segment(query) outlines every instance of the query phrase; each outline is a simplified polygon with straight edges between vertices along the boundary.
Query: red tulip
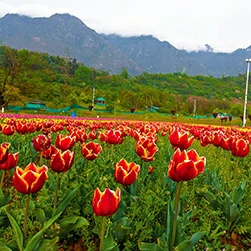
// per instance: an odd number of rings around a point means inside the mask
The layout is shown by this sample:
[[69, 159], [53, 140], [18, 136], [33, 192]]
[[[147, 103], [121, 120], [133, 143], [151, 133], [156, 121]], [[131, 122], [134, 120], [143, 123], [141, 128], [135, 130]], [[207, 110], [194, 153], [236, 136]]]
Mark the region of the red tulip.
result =
[[60, 149], [58, 149], [53, 145], [51, 144], [49, 148], [45, 150], [41, 151], [41, 155], [42, 157], [47, 159], [51, 159], [51, 157], [52, 155], [57, 153], [59, 150]]
[[102, 142], [106, 142], [107, 137], [106, 132], [107, 131], [102, 131], [104, 132], [98, 132], [98, 139]]
[[152, 174], [153, 170], [154, 170], [153, 166], [149, 166], [148, 170], [148, 174]]
[[215, 131], [217, 132], [213, 132], [211, 136], [211, 142], [214, 146], [218, 147], [221, 146], [223, 137], [223, 133], [220, 131]]
[[102, 150], [102, 148], [100, 144], [98, 143], [92, 142], [88, 142], [90, 143], [84, 144], [83, 143], [82, 148], [81, 152], [84, 157], [88, 160], [92, 160], [96, 159]]
[[70, 150], [71, 150], [75, 143], [76, 138], [73, 136], [69, 135], [65, 135], [63, 136], [62, 134], [58, 134], [56, 139], [55, 144], [57, 148], [63, 151]]
[[46, 150], [50, 147], [51, 143], [51, 141], [50, 137], [47, 136], [43, 134], [41, 134], [39, 135], [34, 137], [32, 141], [34, 149], [39, 152]]
[[18, 152], [14, 154], [13, 153], [9, 153], [6, 161], [2, 164], [0, 164], [0, 170], [8, 170], [13, 168], [17, 165], [19, 154], [19, 152]]
[[94, 192], [94, 195], [92, 201], [92, 206], [94, 214], [98, 216], [110, 216], [116, 213], [117, 209], [118, 209], [121, 198], [121, 192], [119, 188], [117, 188], [116, 192], [107, 188], [105, 190], [103, 193], [98, 189], [100, 188], [96, 188]]
[[18, 134], [25, 134], [27, 131], [27, 124], [26, 123], [22, 121], [23, 122], [17, 122], [15, 125], [15, 129]]
[[39, 191], [40, 191], [43, 186], [45, 181], [48, 178], [47, 173], [48, 169], [44, 164], [41, 168], [37, 168], [35, 164], [33, 163], [29, 163], [24, 170], [18, 167], [17, 166], [13, 177], [13, 184], [17, 190], [19, 192], [25, 194], [35, 193]]
[[153, 142], [149, 139], [145, 138], [141, 138], [141, 139], [136, 145], [136, 152], [138, 156], [140, 156], [141, 159], [147, 162], [152, 161], [154, 160], [154, 156], [155, 154], [158, 150], [158, 148], [154, 142]]
[[72, 166], [74, 162], [74, 152], [69, 151], [71, 150], [67, 150], [63, 152], [59, 151], [51, 156], [50, 167], [51, 165], [52, 170], [59, 173], [62, 172], [67, 172]]
[[64, 130], [64, 126], [59, 124], [55, 124], [51, 127], [51, 131], [54, 132], [56, 132]]
[[186, 181], [190, 180], [194, 178], [199, 174], [204, 172], [204, 170], [206, 163], [206, 158], [204, 157], [200, 157], [194, 149], [190, 149], [187, 153], [186, 150], [181, 151], [179, 148], [174, 152], [173, 157], [169, 164], [168, 169], [168, 176], [173, 180], [177, 182], [182, 181]]
[[10, 145], [10, 143], [4, 142], [6, 143], [2, 143], [0, 146], [0, 164], [2, 164], [7, 161], [8, 157], [8, 152]]
[[173, 132], [170, 133], [169, 138], [170, 142], [172, 145], [174, 147], [182, 149], [188, 149], [192, 144], [194, 140], [194, 136], [189, 137], [189, 132], [188, 132], [174, 128]]
[[123, 141], [123, 137], [121, 131], [117, 130], [114, 130], [112, 129], [108, 131], [106, 135], [107, 136], [106, 141], [106, 143], [111, 144], [121, 144]]
[[80, 142], [81, 144], [85, 142], [87, 139], [87, 135], [85, 129], [76, 129], [72, 130], [70, 135], [73, 137], [75, 137], [77, 142]]
[[95, 140], [97, 138], [97, 134], [96, 131], [93, 130], [89, 132], [88, 137], [90, 139]]
[[223, 148], [225, 150], [230, 150], [232, 141], [232, 137], [223, 136], [221, 142], [221, 146], [220, 144], [221, 148]]
[[37, 128], [36, 127], [36, 123], [32, 122], [28, 123], [27, 124], [27, 133], [31, 133], [35, 132]]
[[236, 139], [236, 138], [232, 140], [230, 148], [231, 151], [233, 156], [242, 157], [244, 157], [248, 155], [249, 154], [250, 146], [249, 142], [248, 141], [243, 139], [244, 138], [238, 139]]
[[210, 145], [212, 141], [211, 140], [211, 132], [209, 131], [204, 132], [202, 135], [201, 133], [200, 143], [202, 147], [204, 147], [208, 145], [209, 143]]
[[117, 164], [116, 162], [114, 174], [116, 182], [121, 184], [125, 186], [128, 186], [134, 183], [134, 182], [137, 178], [140, 170], [140, 166], [135, 164], [134, 162], [128, 163], [125, 159], [121, 159]]
[[5, 135], [13, 135], [15, 133], [15, 129], [14, 125], [7, 125], [2, 129], [2, 133]]

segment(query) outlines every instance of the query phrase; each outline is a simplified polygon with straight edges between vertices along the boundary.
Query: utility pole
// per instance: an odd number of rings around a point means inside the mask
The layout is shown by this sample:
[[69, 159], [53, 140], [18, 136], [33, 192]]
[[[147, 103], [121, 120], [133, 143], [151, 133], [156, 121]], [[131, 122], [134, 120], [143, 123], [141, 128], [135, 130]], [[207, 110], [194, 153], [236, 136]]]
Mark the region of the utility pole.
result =
[[194, 99], [194, 106], [193, 111], [193, 115], [195, 118], [196, 110], [196, 99]]
[[92, 90], [92, 105], [94, 109], [94, 107], [95, 93], [95, 87], [93, 87]]
[[249, 63], [251, 63], [251, 59], [246, 59], [247, 65], [247, 70], [246, 85], [245, 95], [244, 106], [243, 121], [243, 127], [247, 126], [246, 125], [246, 118], [247, 102], [248, 91], [249, 75]]

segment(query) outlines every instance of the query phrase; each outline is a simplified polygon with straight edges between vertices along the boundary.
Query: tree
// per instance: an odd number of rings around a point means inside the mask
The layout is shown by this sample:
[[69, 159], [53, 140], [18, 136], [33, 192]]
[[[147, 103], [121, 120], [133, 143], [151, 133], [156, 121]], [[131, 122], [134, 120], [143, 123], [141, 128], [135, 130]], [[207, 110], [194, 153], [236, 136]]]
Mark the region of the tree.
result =
[[22, 105], [25, 103], [26, 99], [23, 95], [21, 95], [19, 88], [18, 88], [11, 86], [7, 86], [5, 92], [3, 93], [3, 97], [4, 99], [7, 103], [10, 102], [17, 104]]
[[121, 70], [120, 76], [125, 79], [128, 79], [129, 78], [129, 74], [126, 68], [124, 67], [122, 67], [122, 72]]
[[231, 115], [235, 116], [239, 116], [243, 114], [243, 105], [241, 104], [234, 104], [233, 106], [232, 104], [230, 111]]
[[88, 68], [89, 67], [82, 65], [84, 66], [81, 66], [76, 70], [74, 75], [77, 81], [83, 83], [87, 84], [91, 84], [92, 69]]
[[20, 50], [18, 51], [5, 46], [1, 46], [0, 52], [1, 56], [0, 66], [3, 67], [3, 72], [4, 76], [0, 86], [0, 105], [6, 105], [8, 101], [7, 102], [4, 98], [4, 93], [6, 89], [7, 85], [8, 85], [12, 86], [16, 78], [22, 73], [25, 68], [25, 64], [27, 61], [29, 54], [30, 53], [26, 50]]

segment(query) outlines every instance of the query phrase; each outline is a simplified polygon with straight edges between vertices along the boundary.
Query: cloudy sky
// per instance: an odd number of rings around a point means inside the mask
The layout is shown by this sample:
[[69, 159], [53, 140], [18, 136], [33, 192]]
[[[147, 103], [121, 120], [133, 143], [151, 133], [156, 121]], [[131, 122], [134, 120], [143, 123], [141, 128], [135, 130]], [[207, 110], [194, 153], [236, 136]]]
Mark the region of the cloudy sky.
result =
[[8, 13], [17, 13], [35, 17], [48, 17], [56, 13], [68, 13], [77, 17], [83, 21], [87, 26], [99, 33], [114, 33], [125, 36], [140, 35], [152, 35], [163, 41], [168, 41], [178, 49], [194, 50], [203, 49], [205, 44], [209, 44], [217, 52], [231, 52], [239, 48], [248, 48], [251, 44], [251, 0], [149, 0], [0, 0], [0, 18]]

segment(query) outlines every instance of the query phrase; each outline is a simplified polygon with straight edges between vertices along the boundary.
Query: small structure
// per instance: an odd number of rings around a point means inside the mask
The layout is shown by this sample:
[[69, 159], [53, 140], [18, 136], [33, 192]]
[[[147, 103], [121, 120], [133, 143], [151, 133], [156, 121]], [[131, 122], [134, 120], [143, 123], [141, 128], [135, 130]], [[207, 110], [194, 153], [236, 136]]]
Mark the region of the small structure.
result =
[[100, 98], [95, 99], [95, 104], [99, 106], [105, 106], [106, 104], [106, 103], [105, 99], [100, 97]]
[[38, 100], [30, 100], [25, 106], [26, 109], [37, 110], [42, 109], [46, 109], [46, 104]]
[[149, 106], [151, 107], [147, 107], [147, 111], [153, 112], [157, 112], [158, 110], [159, 108], [160, 110], [160, 107], [154, 106]]

